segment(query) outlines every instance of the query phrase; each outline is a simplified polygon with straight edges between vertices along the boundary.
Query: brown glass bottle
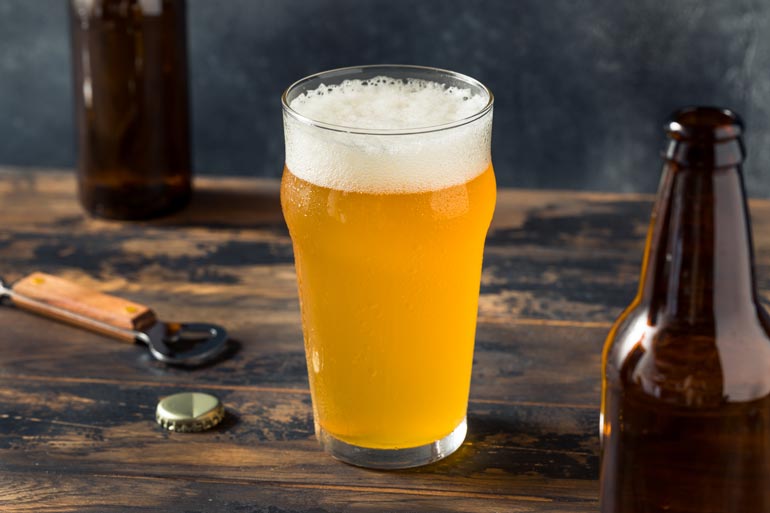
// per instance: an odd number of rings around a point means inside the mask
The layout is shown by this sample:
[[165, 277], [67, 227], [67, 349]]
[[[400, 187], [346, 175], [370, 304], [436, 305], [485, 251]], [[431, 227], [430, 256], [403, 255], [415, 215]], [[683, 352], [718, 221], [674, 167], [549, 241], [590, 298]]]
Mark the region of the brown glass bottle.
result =
[[70, 15], [74, 87], [79, 153], [79, 189], [81, 203], [86, 210], [96, 216], [117, 219], [142, 219], [165, 215], [181, 208], [188, 202], [191, 192], [185, 0], [70, 0]]
[[603, 376], [601, 474], [601, 509], [602, 513], [770, 512], [770, 321], [759, 303], [754, 284], [751, 235], [741, 171], [743, 155], [742, 125], [736, 114], [721, 108], [688, 108], [674, 114], [667, 127], [669, 142], [657, 201], [652, 214], [637, 297], [615, 323], [607, 339], [603, 356]]

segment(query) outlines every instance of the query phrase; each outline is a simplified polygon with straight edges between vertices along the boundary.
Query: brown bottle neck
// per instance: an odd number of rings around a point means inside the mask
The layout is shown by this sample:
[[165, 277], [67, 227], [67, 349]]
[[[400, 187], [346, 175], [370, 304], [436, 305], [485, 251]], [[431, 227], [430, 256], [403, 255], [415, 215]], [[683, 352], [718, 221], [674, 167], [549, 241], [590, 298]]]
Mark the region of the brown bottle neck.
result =
[[642, 303], [649, 306], [650, 324], [669, 322], [690, 326], [704, 326], [713, 325], [717, 315], [756, 312], [756, 294], [754, 284], [752, 241], [740, 164], [714, 168], [707, 165], [685, 167], [673, 160], [667, 160], [648, 236], [639, 294]]

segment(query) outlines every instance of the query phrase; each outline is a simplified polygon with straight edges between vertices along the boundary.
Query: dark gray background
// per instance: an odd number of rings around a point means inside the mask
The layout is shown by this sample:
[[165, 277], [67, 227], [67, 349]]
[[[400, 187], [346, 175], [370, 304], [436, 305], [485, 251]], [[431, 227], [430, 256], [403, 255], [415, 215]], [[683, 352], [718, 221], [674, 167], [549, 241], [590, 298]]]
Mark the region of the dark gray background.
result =
[[[716, 104], [733, 107], [745, 117], [749, 155], [745, 169], [749, 194], [770, 197], [770, 121], [770, 2], [759, 0], [465, 0], [188, 0], [189, 40], [195, 170], [200, 174], [279, 176], [284, 159], [279, 94], [288, 84], [307, 74], [334, 67], [372, 63], [412, 63], [448, 68], [479, 78], [496, 93], [493, 157], [500, 185], [545, 188], [574, 188], [619, 191], [654, 191], [660, 172], [659, 152], [663, 142], [662, 123], [674, 108], [688, 104]], [[75, 163], [66, 0], [0, 0], [0, 165], [71, 168]]]

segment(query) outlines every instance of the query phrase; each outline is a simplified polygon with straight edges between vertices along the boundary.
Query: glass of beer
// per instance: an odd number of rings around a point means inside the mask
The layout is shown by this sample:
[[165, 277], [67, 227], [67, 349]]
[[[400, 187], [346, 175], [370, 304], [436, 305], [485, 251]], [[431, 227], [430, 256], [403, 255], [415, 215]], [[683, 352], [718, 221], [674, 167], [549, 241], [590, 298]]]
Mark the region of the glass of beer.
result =
[[427, 464], [445, 457], [461, 446], [466, 434], [466, 415], [471, 374], [484, 241], [496, 202], [496, 184], [491, 162], [492, 93], [471, 77], [440, 69], [412, 66], [379, 65], [339, 69], [310, 76], [291, 85], [282, 96], [287, 161], [281, 185], [281, 203], [293, 244], [316, 435], [325, 450], [342, 461], [369, 468], [406, 468]]

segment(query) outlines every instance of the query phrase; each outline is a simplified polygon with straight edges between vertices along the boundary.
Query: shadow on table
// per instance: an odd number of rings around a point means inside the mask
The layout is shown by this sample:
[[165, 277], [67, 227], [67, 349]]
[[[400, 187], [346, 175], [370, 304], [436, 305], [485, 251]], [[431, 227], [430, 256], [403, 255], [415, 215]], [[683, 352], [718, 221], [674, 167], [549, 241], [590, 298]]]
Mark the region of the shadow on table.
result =
[[190, 204], [183, 210], [170, 216], [149, 222], [149, 224], [160, 226], [203, 227], [208, 228], [256, 228], [270, 226], [284, 229], [284, 223], [280, 205], [279, 190], [277, 186], [250, 187], [241, 189], [232, 186], [224, 187], [213, 184], [195, 188]]
[[152, 356], [149, 351], [142, 351], [141, 355], [138, 359], [139, 364], [147, 371], [156, 376], [178, 376], [193, 377], [207, 370], [227, 363], [235, 358], [242, 349], [243, 343], [229, 336], [222, 351], [222, 352], [212, 359], [201, 364], [189, 366], [185, 365], [176, 365], [163, 363]]
[[240, 423], [240, 415], [231, 409], [226, 409], [225, 415], [222, 421], [216, 426], [212, 429], [216, 432], [225, 433], [233, 428]]
[[407, 471], [411, 472], [471, 476], [491, 472], [499, 477], [505, 475], [514, 480], [522, 476], [537, 476], [549, 479], [576, 479], [595, 480], [598, 476], [598, 437], [596, 431], [568, 433], [558, 427], [559, 419], [553, 418], [552, 423], [530, 422], [523, 419], [519, 422], [492, 416], [470, 414], [468, 420], [468, 434], [464, 443], [456, 452], [443, 460], [428, 466]]

